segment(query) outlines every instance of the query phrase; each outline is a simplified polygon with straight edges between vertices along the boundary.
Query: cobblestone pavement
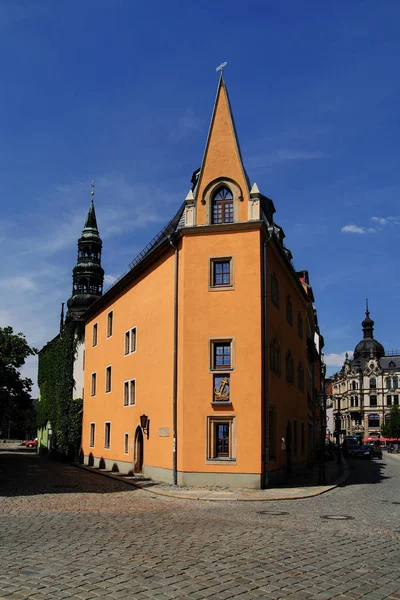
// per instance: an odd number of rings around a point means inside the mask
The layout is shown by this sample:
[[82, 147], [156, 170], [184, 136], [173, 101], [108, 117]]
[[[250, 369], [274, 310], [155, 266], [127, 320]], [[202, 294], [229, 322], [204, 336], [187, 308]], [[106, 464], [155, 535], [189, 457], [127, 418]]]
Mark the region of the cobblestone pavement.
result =
[[[385, 456], [382, 461], [352, 462], [353, 472], [346, 486], [312, 499], [274, 502], [203, 502], [173, 499], [155, 495], [114, 480], [67, 465], [48, 462], [30, 453], [0, 453], [0, 600], [21, 599], [45, 600], [70, 599], [200, 599], [204, 598], [277, 599], [385, 599], [400, 600], [400, 456]], [[354, 517], [349, 520], [321, 519], [325, 515]]]

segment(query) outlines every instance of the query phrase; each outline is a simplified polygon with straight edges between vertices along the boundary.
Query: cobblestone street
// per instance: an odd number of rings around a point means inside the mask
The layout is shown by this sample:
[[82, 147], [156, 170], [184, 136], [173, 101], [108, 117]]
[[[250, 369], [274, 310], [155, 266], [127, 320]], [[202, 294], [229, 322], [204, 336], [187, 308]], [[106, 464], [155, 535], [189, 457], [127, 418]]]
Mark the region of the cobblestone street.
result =
[[[345, 486], [318, 497], [301, 500], [273, 502], [212, 502], [173, 499], [155, 495], [114, 480], [68, 465], [50, 462], [31, 453], [0, 452], [0, 491], [1, 539], [0, 599], [25, 599], [41, 600], [106, 598], [111, 599], [185, 598], [300, 599], [360, 598], [400, 600], [400, 455], [387, 456], [381, 461], [361, 461], [351, 463], [352, 475]], [[332, 520], [320, 518], [327, 515], [346, 515], [353, 519]]]

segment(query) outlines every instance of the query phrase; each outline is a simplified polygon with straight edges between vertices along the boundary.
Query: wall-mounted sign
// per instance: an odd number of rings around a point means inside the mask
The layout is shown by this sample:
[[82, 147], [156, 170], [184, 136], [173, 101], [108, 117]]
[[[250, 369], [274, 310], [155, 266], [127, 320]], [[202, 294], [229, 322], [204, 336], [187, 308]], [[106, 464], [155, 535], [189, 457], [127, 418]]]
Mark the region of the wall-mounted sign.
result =
[[158, 429], [158, 436], [161, 437], [169, 437], [170, 435], [170, 428], [168, 427], [162, 427]]

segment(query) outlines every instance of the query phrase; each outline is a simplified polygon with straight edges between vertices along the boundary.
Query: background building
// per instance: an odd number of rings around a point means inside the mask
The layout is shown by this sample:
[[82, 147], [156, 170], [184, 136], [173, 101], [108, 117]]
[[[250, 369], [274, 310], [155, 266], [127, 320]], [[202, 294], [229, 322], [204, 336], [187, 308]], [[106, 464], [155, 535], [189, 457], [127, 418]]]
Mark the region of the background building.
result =
[[396, 351], [385, 352], [381, 343], [373, 338], [374, 322], [370, 317], [367, 303], [366, 316], [362, 322], [363, 338], [355, 348], [352, 360], [347, 355], [342, 369], [331, 377], [332, 387], [332, 401], [334, 413], [334, 418], [340, 417], [342, 435], [353, 435], [359, 438], [380, 437], [382, 428], [386, 419], [390, 418], [390, 410], [392, 406], [399, 404], [400, 354]]
[[284, 232], [274, 220], [275, 207], [271, 199], [261, 194], [256, 184], [251, 185], [243, 163], [224, 81], [221, 75], [201, 168], [192, 175], [192, 186], [173, 219], [133, 262], [129, 271], [86, 311], [85, 388], [82, 445], [85, 462], [127, 472], [133, 471], [158, 480], [187, 485], [220, 485], [255, 488], [273, 484], [313, 458], [320, 386], [322, 343], [313, 302], [307, 271], [295, 272], [290, 251], [284, 246]]
[[80, 448], [84, 389], [83, 371], [84, 367], [84, 349], [85, 345], [83, 315], [87, 308], [102, 295], [104, 274], [101, 264], [102, 241], [99, 235], [93, 199], [94, 192], [92, 188], [92, 199], [82, 234], [78, 241], [78, 254], [77, 263], [73, 270], [72, 294], [67, 303], [68, 311], [64, 323], [64, 303], [62, 309], [59, 334], [43, 347], [39, 353], [38, 373], [39, 399], [37, 410], [38, 426], [38, 444], [39, 452], [52, 451], [64, 454], [72, 458], [77, 458]]

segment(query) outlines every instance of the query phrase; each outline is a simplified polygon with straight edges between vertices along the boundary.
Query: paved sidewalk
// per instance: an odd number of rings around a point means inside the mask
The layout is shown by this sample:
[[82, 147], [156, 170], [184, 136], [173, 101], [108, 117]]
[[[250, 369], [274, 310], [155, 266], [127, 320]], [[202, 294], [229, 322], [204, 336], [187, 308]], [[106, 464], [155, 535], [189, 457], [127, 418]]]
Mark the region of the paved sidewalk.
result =
[[133, 486], [138, 487], [150, 493], [168, 497], [190, 500], [225, 501], [266, 501], [291, 500], [309, 498], [323, 494], [337, 487], [345, 482], [351, 473], [347, 463], [343, 457], [343, 465], [337, 465], [335, 460], [325, 463], [325, 475], [326, 485], [319, 484], [319, 464], [309, 470], [299, 473], [292, 477], [290, 482], [273, 488], [262, 490], [215, 488], [189, 488], [170, 485], [131, 475], [125, 475], [84, 465], [76, 465], [92, 473], [97, 473], [126, 483]]

